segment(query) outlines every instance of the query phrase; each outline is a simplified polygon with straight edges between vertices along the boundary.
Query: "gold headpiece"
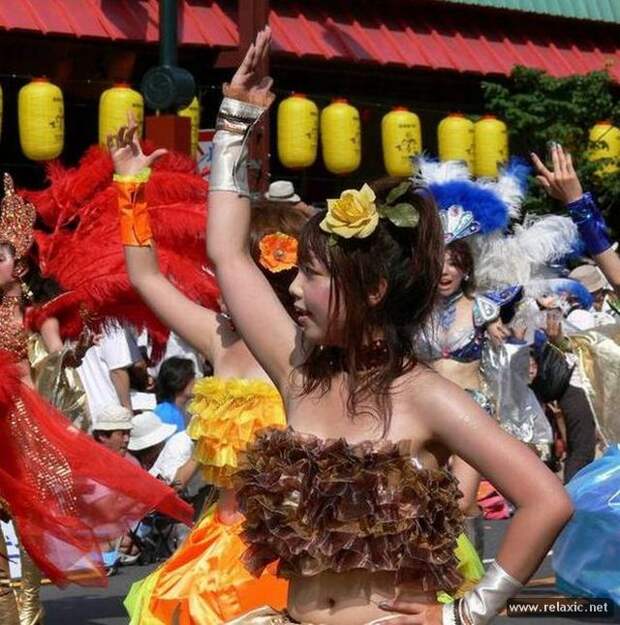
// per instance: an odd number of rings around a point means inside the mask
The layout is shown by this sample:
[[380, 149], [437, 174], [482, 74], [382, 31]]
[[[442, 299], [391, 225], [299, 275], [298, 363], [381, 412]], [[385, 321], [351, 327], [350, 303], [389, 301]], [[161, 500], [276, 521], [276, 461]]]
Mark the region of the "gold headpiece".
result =
[[13, 246], [17, 258], [23, 257], [29, 249], [33, 241], [33, 228], [36, 216], [36, 210], [33, 205], [25, 201], [15, 193], [13, 181], [10, 174], [4, 173], [4, 195], [0, 207], [0, 242], [9, 243]]

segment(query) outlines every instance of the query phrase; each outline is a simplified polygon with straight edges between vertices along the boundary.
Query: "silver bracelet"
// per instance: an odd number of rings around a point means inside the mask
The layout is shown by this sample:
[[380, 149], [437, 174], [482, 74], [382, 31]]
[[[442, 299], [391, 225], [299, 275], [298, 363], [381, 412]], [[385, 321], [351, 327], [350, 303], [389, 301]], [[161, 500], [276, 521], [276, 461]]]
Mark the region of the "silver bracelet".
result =
[[516, 595], [524, 585], [507, 573], [497, 562], [493, 561], [480, 581], [473, 589], [465, 593], [458, 604], [461, 625], [487, 625], [504, 607], [508, 599]]
[[247, 162], [248, 154], [247, 141], [253, 128], [260, 119], [266, 108], [225, 97], [222, 102], [217, 116], [213, 155], [209, 181], [209, 191], [227, 191], [236, 192], [239, 196], [249, 197], [249, 189], [247, 171]]
[[453, 603], [443, 604], [442, 609], [442, 625], [463, 625], [460, 621], [459, 611], [459, 607], [460, 599], [456, 599]]

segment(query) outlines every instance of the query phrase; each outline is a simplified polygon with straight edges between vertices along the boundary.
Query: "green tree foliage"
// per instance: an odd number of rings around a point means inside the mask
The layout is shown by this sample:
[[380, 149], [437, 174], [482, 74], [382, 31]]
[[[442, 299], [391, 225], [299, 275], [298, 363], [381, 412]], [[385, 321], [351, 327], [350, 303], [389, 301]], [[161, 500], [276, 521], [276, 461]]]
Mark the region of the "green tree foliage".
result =
[[[587, 159], [588, 150], [600, 146], [589, 143], [588, 137], [590, 128], [598, 121], [609, 120], [616, 125], [620, 125], [620, 104], [612, 80], [606, 72], [595, 72], [585, 75], [574, 75], [563, 78], [555, 78], [542, 71], [518, 66], [513, 69], [508, 85], [491, 82], [482, 82], [483, 93], [487, 109], [506, 121], [508, 127], [512, 154], [528, 155], [534, 151], [545, 161], [548, 141], [557, 141], [570, 151], [578, 173], [585, 189], [594, 191], [608, 222], [616, 235], [620, 234], [620, 169], [614, 173], [601, 175], [602, 168], [610, 163], [610, 158], [592, 162]], [[529, 192], [524, 205], [524, 210], [536, 213], [562, 212], [562, 207], [554, 200], [548, 198], [532, 176]]]

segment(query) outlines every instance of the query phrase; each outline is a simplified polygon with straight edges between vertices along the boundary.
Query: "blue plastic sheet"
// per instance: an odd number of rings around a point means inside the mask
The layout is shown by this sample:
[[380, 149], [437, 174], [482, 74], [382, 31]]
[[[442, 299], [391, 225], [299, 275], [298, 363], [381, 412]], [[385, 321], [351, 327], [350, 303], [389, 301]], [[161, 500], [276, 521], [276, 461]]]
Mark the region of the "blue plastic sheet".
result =
[[561, 533], [554, 546], [553, 565], [557, 577], [556, 584], [559, 590], [573, 596], [608, 598], [620, 606], [620, 445], [614, 444], [609, 447], [604, 455], [578, 472], [566, 486], [575, 507], [574, 516]]

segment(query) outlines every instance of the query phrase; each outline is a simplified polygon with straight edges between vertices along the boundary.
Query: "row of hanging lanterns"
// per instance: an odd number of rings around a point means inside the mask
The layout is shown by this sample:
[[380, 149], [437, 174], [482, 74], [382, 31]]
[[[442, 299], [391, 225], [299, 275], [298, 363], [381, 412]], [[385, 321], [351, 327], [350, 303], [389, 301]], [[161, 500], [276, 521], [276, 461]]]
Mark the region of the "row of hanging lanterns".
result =
[[465, 161], [469, 169], [477, 177], [497, 177], [499, 167], [507, 162], [509, 157], [507, 128], [504, 122], [498, 119], [493, 115], [485, 115], [475, 123], [470, 120], [460, 113], [451, 113], [438, 124], [438, 135], [439, 157], [441, 161], [454, 160]]
[[[317, 160], [319, 129], [321, 138], [322, 156], [326, 169], [335, 174], [347, 174], [356, 170], [361, 164], [361, 124], [358, 110], [344, 99], [336, 99], [319, 113], [316, 104], [301, 94], [296, 93], [280, 102], [277, 114], [278, 156], [284, 166], [293, 169], [310, 167]], [[506, 124], [491, 115], [485, 115], [475, 124], [462, 114], [454, 113], [443, 119], [438, 128], [439, 156], [441, 160], [464, 160], [474, 175], [492, 177], [497, 175], [498, 166], [508, 161], [508, 140]], [[410, 157], [422, 152], [421, 127], [419, 117], [413, 112], [404, 107], [396, 107], [382, 118], [381, 129], [384, 162], [387, 173], [394, 176], [405, 176], [411, 173]]]
[[[320, 112], [316, 104], [303, 94], [295, 93], [280, 102], [277, 113], [277, 143], [279, 159], [286, 168], [297, 169], [309, 168], [317, 160], [320, 130], [323, 162], [328, 171], [338, 175], [352, 173], [361, 165], [361, 125], [359, 111], [344, 98], [336, 98]], [[463, 160], [475, 176], [495, 177], [499, 166], [508, 160], [508, 139], [506, 124], [492, 115], [485, 115], [475, 123], [459, 113], [452, 113], [440, 121], [437, 129], [440, 160]], [[64, 104], [61, 89], [44, 78], [35, 78], [20, 89], [18, 96], [18, 116], [20, 144], [26, 157], [36, 161], [50, 160], [59, 156], [64, 148]], [[381, 119], [382, 146], [385, 168], [389, 175], [404, 176], [411, 174], [410, 157], [422, 152], [421, 127], [419, 117], [405, 107], [396, 107]], [[138, 123], [138, 136], [142, 137], [144, 102], [142, 95], [124, 83], [118, 83], [101, 93], [99, 104], [99, 144], [105, 145], [107, 136], [115, 134], [121, 126], [126, 125], [128, 111], [132, 110]], [[607, 121], [597, 123], [590, 131], [589, 138], [592, 143], [605, 142], [588, 152], [588, 158], [595, 160], [606, 158], [620, 159], [620, 130]], [[191, 103], [177, 113], [191, 120], [191, 155], [197, 157], [201, 107], [195, 96]], [[601, 170], [602, 174], [618, 171], [618, 165], [610, 163]], [[0, 121], [2, 117], [2, 91], [0, 87]]]
[[[34, 78], [31, 82], [21, 88], [18, 94], [18, 120], [20, 144], [25, 157], [35, 161], [46, 161], [58, 157], [62, 152], [64, 145], [64, 103], [61, 89], [45, 78]], [[98, 137], [100, 145], [105, 146], [108, 136], [116, 134], [121, 126], [127, 125], [129, 111], [133, 112], [138, 125], [137, 137], [141, 138], [144, 118], [144, 101], [142, 95], [125, 83], [117, 83], [102, 93], [99, 100], [99, 112]], [[197, 156], [200, 119], [200, 109], [198, 101], [196, 96], [186, 108], [177, 111], [179, 115], [189, 117], [191, 122], [191, 153], [193, 157]], [[0, 90], [0, 121], [2, 109], [2, 94]]]

